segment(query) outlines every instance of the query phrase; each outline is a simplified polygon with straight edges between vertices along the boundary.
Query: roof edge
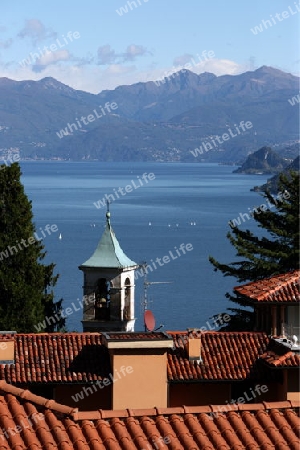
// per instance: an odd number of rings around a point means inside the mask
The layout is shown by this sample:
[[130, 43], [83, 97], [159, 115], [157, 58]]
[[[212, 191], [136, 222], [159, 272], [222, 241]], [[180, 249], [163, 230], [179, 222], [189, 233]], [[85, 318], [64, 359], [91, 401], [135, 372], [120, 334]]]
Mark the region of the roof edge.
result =
[[290, 400], [278, 402], [265, 402], [253, 404], [219, 405], [191, 406], [187, 406], [168, 408], [135, 409], [111, 410], [78, 411], [78, 408], [73, 408], [69, 406], [60, 404], [52, 400], [36, 395], [25, 389], [18, 388], [7, 383], [3, 380], [0, 380], [0, 391], [5, 394], [10, 394], [24, 400], [38, 405], [64, 415], [71, 416], [74, 421], [106, 419], [125, 417], [153, 416], [179, 414], [220, 413], [225, 413], [233, 411], [252, 411], [278, 409], [300, 409], [300, 401], [292, 401]]
[[48, 399], [34, 394], [30, 391], [26, 389], [19, 388], [12, 385], [3, 380], [0, 380], [0, 391], [6, 394], [10, 394], [21, 399], [32, 403], [37, 405], [42, 406], [53, 411], [67, 415], [71, 415], [77, 412], [77, 408], [73, 408], [69, 406], [60, 404], [52, 399]]
[[135, 409], [113, 410], [83, 411], [79, 411], [73, 414], [73, 419], [77, 421], [86, 420], [90, 420], [133, 417], [169, 415], [178, 414], [195, 414], [204, 413], [208, 414], [217, 413], [226, 413], [234, 411], [252, 411], [278, 409], [300, 409], [300, 401], [294, 401], [286, 400], [288, 401], [274, 402], [265, 402], [253, 404], [219, 405], [191, 406], [186, 406], [166, 408]]

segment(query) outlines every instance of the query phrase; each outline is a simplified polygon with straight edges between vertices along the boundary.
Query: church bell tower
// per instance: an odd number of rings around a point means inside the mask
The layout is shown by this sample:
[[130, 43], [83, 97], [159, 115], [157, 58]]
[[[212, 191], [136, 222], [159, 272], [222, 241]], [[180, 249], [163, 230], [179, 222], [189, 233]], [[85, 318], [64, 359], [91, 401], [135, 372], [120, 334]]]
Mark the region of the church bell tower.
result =
[[78, 268], [83, 271], [84, 278], [83, 293], [84, 294], [83, 325], [83, 331], [98, 331], [102, 332], [111, 331], [122, 331], [133, 332], [135, 323], [134, 310], [134, 271], [139, 267], [136, 263], [127, 257], [121, 248], [110, 223], [110, 213], [108, 208], [106, 215], [106, 226], [103, 234], [93, 255]]

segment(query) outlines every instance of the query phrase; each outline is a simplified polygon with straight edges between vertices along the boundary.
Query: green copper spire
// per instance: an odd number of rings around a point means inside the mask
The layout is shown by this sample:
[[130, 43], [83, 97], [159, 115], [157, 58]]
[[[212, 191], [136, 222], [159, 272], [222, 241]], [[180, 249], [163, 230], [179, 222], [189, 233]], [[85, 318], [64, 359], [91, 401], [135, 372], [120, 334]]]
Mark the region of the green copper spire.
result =
[[121, 248], [119, 243], [111, 226], [110, 219], [109, 203], [107, 201], [106, 224], [105, 230], [102, 236], [94, 253], [88, 260], [83, 263], [80, 267], [90, 267], [94, 268], [98, 267], [105, 268], [120, 268], [120, 269], [138, 266], [136, 263], [127, 257]]

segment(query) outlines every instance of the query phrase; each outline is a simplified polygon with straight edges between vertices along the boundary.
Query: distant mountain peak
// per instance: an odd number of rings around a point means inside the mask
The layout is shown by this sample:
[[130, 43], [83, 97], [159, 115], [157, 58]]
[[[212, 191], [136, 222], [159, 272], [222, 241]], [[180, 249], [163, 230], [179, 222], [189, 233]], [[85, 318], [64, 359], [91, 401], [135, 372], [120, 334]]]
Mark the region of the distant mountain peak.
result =
[[76, 90], [52, 77], [46, 77], [44, 78], [43, 78], [36, 83], [38, 83], [44, 88], [46, 88], [57, 89], [72, 92], [70, 91], [74, 92]]
[[270, 66], [264, 65], [254, 71], [260, 73], [261, 73], [265, 72], [264, 73], [268, 72], [266, 73], [275, 72], [273, 71], [277, 72], [281, 72], [281, 71]]
[[265, 75], [269, 75], [277, 77], [284, 77], [291, 76], [296, 78], [295, 76], [289, 73], [287, 73], [279, 69], [269, 66], [264, 65], [252, 72], [260, 76]]
[[61, 85], [64, 83], [59, 82], [59, 81], [52, 77], [45, 77], [38, 81], [41, 83], [46, 84], [51, 84], [53, 86], [57, 85]]

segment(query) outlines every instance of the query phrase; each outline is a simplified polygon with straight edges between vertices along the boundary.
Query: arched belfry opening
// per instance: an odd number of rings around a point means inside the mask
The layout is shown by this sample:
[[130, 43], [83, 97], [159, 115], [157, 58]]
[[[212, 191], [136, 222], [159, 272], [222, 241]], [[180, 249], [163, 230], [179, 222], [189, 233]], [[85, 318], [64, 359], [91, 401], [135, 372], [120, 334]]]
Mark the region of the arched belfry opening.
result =
[[97, 282], [97, 286], [95, 290], [95, 320], [110, 320], [110, 282], [105, 278], [99, 278]]
[[124, 311], [123, 316], [126, 321], [131, 315], [131, 281], [129, 277], [127, 277], [125, 281], [124, 300]]
[[134, 312], [134, 271], [139, 267], [136, 263], [127, 257], [121, 248], [110, 223], [110, 213], [107, 209], [106, 218], [106, 226], [103, 234], [93, 255], [78, 268], [83, 271], [84, 276], [83, 295], [84, 293], [83, 326], [83, 331], [134, 331], [134, 325], [135, 321]]

